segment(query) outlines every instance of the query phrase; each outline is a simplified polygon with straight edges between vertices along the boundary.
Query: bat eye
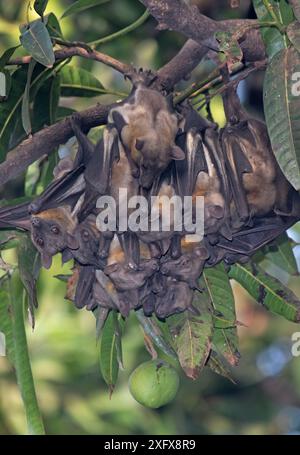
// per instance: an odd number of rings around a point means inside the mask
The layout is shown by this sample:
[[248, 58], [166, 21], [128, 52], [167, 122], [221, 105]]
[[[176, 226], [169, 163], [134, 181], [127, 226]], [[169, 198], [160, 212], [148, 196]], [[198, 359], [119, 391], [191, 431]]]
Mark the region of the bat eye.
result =
[[44, 240], [42, 238], [38, 238], [36, 241], [39, 246], [42, 247], [44, 246]]
[[51, 231], [53, 234], [58, 235], [60, 232], [58, 227], [54, 226], [51, 228]]

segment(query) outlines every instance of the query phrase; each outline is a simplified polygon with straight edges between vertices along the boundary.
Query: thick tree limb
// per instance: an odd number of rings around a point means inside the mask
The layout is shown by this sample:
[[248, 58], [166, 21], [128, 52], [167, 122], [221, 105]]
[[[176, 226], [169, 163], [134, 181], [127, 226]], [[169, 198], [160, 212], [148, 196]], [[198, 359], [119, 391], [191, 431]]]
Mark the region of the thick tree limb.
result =
[[[0, 166], [0, 184], [2, 185], [19, 175], [27, 169], [27, 167], [42, 156], [48, 155], [58, 146], [67, 142], [69, 138], [73, 136], [73, 132], [68, 118], [43, 129], [24, 141], [7, 155], [7, 159]], [[93, 127], [107, 123], [107, 116], [109, 111], [112, 106], [106, 106], [98, 105], [84, 111], [79, 114], [82, 120], [82, 128], [88, 130]]]
[[[215, 47], [214, 32], [224, 30], [229, 30], [233, 31], [246, 25], [256, 24], [256, 21], [248, 20], [235, 20], [215, 21], [200, 13], [199, 9], [195, 6], [191, 6], [181, 0], [140, 0], [149, 10], [151, 14], [159, 22], [159, 28], [165, 28], [179, 32], [201, 45], [205, 46]], [[258, 29], [247, 31], [242, 41], [241, 46], [246, 61], [257, 61], [265, 58], [265, 48]]]
[[194, 41], [190, 39], [185, 44], [176, 56], [158, 71], [159, 82], [162, 87], [168, 91], [172, 89], [176, 83], [182, 80], [193, 71], [193, 70], [199, 63], [206, 54], [209, 49], [200, 45]]

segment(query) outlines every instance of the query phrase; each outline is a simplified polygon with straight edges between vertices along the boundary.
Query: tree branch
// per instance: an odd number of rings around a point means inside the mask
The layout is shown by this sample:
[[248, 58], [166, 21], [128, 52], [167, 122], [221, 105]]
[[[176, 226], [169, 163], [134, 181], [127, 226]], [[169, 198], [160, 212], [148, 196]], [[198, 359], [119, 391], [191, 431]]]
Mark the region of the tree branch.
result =
[[[129, 73], [131, 69], [132, 71], [132, 66], [119, 61], [108, 55], [94, 50], [90, 51], [82, 47], [76, 46], [72, 47], [64, 48], [55, 51], [55, 56], [56, 60], [64, 60], [71, 57], [78, 56], [103, 63], [108, 66], [114, 69], [123, 74]], [[27, 64], [31, 61], [32, 57], [30, 56], [26, 56], [9, 60], [9, 65], [18, 65]]]
[[[223, 30], [229, 31], [233, 31], [246, 25], [256, 24], [256, 21], [250, 20], [234, 20], [216, 21], [200, 13], [199, 9], [195, 6], [191, 6], [180, 0], [140, 0], [149, 10], [152, 16], [158, 21], [160, 29], [167, 29], [179, 32], [203, 46], [216, 47], [216, 43], [214, 37], [215, 32]], [[246, 61], [257, 61], [265, 58], [265, 48], [260, 35], [260, 30], [254, 29], [246, 33], [241, 43], [241, 47]]]
[[[73, 132], [68, 117], [63, 120], [55, 124], [45, 128], [39, 131], [35, 134], [24, 141], [14, 149], [7, 154], [6, 161], [0, 164], [0, 185], [3, 185], [12, 179], [16, 177], [26, 170], [29, 165], [44, 155], [48, 155], [58, 146], [67, 142], [69, 138], [73, 136]], [[82, 122], [82, 126], [85, 131], [89, 129], [107, 122], [107, 115], [112, 105], [105, 106], [101, 105], [97, 105], [84, 111], [79, 114]]]
[[170, 91], [178, 82], [182, 80], [193, 71], [193, 70], [199, 63], [206, 54], [208, 50], [208, 48], [202, 46], [190, 39], [184, 45], [177, 55], [165, 65], [158, 71], [159, 83], [165, 90]]

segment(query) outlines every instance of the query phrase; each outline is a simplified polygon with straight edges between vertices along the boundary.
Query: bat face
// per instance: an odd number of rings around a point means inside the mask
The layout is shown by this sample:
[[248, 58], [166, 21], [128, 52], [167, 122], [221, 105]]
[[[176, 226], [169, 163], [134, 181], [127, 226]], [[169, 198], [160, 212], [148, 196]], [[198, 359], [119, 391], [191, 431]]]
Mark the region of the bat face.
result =
[[62, 208], [58, 208], [56, 209], [50, 209], [35, 215], [31, 217], [31, 237], [32, 241], [38, 250], [40, 252], [43, 266], [48, 270], [51, 266], [53, 256], [67, 248], [73, 250], [79, 248], [79, 243], [73, 235], [73, 232], [76, 226], [74, 219], [71, 216], [69, 210]]
[[137, 289], [143, 286], [148, 278], [149, 278], [157, 271], [159, 267], [157, 259], [142, 260], [138, 270], [134, 270], [126, 265], [118, 263], [112, 264], [108, 266], [104, 269], [105, 274], [108, 275], [116, 287], [117, 290], [124, 291], [130, 290]]
[[209, 256], [208, 250], [204, 247], [199, 247], [188, 253], [183, 253], [178, 259], [168, 260], [162, 265], [161, 269], [161, 273], [164, 275], [169, 276], [181, 281], [188, 283], [191, 288], [198, 288], [197, 282], [202, 272], [206, 262]]
[[164, 292], [160, 295], [157, 296], [155, 304], [155, 312], [158, 318], [164, 319], [173, 314], [179, 313], [186, 310], [191, 306], [193, 299], [193, 292], [187, 283], [182, 281], [178, 281], [171, 277], [166, 277], [164, 284]]

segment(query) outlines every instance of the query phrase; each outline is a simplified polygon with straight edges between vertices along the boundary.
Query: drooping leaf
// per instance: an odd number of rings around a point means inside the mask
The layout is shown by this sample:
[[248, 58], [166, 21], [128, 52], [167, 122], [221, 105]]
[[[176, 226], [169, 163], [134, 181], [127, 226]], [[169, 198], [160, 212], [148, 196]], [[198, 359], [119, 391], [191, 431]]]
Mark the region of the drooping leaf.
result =
[[13, 332], [13, 326], [12, 311], [13, 311], [9, 294], [10, 290], [8, 280], [8, 276], [3, 276], [0, 281], [0, 330], [4, 335], [5, 337], [6, 353], [11, 364], [14, 365], [15, 361], [15, 350]]
[[21, 36], [20, 37], [20, 41], [25, 50], [38, 62], [47, 67], [51, 68], [55, 61], [55, 57], [52, 44], [49, 33], [45, 24], [41, 20], [37, 20], [30, 23], [20, 27]]
[[18, 45], [13, 47], [12, 47], [8, 49], [4, 52], [0, 58], [0, 71], [2, 71], [14, 53], [16, 49], [20, 47], [20, 45]]
[[14, 125], [19, 124], [16, 120], [20, 113], [22, 99], [26, 85], [27, 75], [26, 71], [22, 68], [14, 72], [12, 76], [12, 85], [10, 93], [8, 99], [5, 101], [0, 103], [0, 161], [4, 160], [7, 152], [9, 149], [9, 145], [13, 131]]
[[28, 236], [20, 236], [20, 241], [18, 247], [18, 262], [20, 277], [28, 296], [29, 302], [29, 308], [32, 324], [33, 329], [34, 327], [34, 311], [38, 306], [37, 293], [36, 286], [37, 280], [41, 267], [40, 255], [35, 248]]
[[[173, 348], [161, 329], [156, 319], [152, 317], [146, 317], [144, 314], [143, 309], [139, 309], [135, 313], [144, 331], [153, 341], [158, 348], [162, 350], [166, 355], [171, 357], [177, 360], [177, 356]], [[166, 323], [161, 323], [166, 326]]]
[[14, 345], [14, 365], [16, 373], [18, 385], [23, 403], [27, 421], [28, 433], [32, 435], [40, 435], [45, 434], [43, 423], [36, 396], [28, 349], [24, 320], [24, 289], [17, 269], [15, 269], [9, 281], [9, 291], [10, 303], [12, 310], [12, 322]]
[[21, 112], [23, 128], [28, 136], [30, 134], [32, 130], [30, 112], [30, 93], [31, 81], [34, 68], [34, 67], [36, 63], [33, 59], [28, 66], [27, 79], [26, 85], [22, 101], [22, 105]]
[[[260, 31], [264, 42], [266, 46], [266, 51], [268, 56], [271, 57], [281, 50], [286, 46], [283, 35], [280, 32], [277, 27], [261, 27]], [[273, 18], [270, 12], [266, 8], [263, 0], [253, 0], [253, 5], [259, 22], [272, 22]], [[272, 4], [273, 8], [277, 5]]]
[[211, 349], [211, 342], [213, 327], [213, 322], [211, 304], [209, 296], [207, 292], [200, 293], [196, 290], [194, 296], [193, 306], [198, 314], [195, 314], [188, 310], [178, 314], [168, 317], [167, 321], [179, 361], [186, 375], [192, 379], [196, 379], [201, 372], [206, 362]]
[[209, 356], [207, 361], [206, 366], [215, 373], [226, 378], [232, 382], [235, 383], [235, 382], [231, 376], [231, 374], [229, 370], [223, 361], [221, 356], [216, 353], [216, 352], [212, 350]]
[[287, 28], [287, 35], [292, 44], [293, 44], [298, 51], [299, 53], [300, 49], [300, 23], [297, 21], [293, 21]]
[[238, 349], [238, 338], [235, 305], [234, 297], [228, 275], [223, 264], [219, 264], [218, 266], [205, 270], [203, 274], [203, 278], [211, 299], [214, 311], [214, 328], [212, 340], [212, 344], [215, 351], [220, 354], [232, 365], [237, 365], [239, 361], [240, 357]]
[[67, 9], [62, 16], [62, 18], [69, 16], [69, 15], [78, 13], [95, 6], [102, 5], [100, 4], [106, 3], [111, 0], [77, 0], [71, 5]]
[[88, 71], [81, 68], [78, 68], [68, 65], [64, 66], [60, 72], [61, 78], [61, 84], [62, 96], [67, 97], [75, 97], [73, 96], [82, 97], [89, 97], [98, 96], [102, 94], [107, 92], [99, 80]]
[[50, 125], [56, 122], [57, 118], [58, 106], [60, 94], [60, 75], [56, 74], [55, 76], [48, 79], [41, 87], [34, 98], [33, 113], [33, 130], [38, 131], [46, 125]]
[[298, 190], [300, 189], [300, 109], [299, 83], [294, 75], [300, 72], [300, 55], [296, 49], [292, 47], [287, 49], [283, 49], [273, 57], [267, 69], [264, 84], [264, 107], [267, 126], [273, 150], [277, 160], [284, 174], [291, 184]]
[[243, 265], [237, 264], [232, 266], [229, 273], [230, 278], [234, 279], [243, 286], [256, 301], [264, 306], [268, 310], [285, 318], [293, 322], [300, 322], [300, 302], [293, 292], [284, 286], [280, 281], [266, 273], [258, 265]]
[[110, 394], [111, 395], [115, 387], [117, 381], [119, 370], [119, 355], [117, 345], [119, 342], [116, 338], [120, 336], [121, 331], [120, 326], [120, 318], [115, 311], [111, 311], [108, 316], [103, 327], [100, 342], [100, 368], [102, 376], [109, 388]]
[[276, 241], [276, 245], [267, 247], [266, 249], [265, 256], [268, 260], [283, 270], [292, 275], [298, 274], [298, 269], [296, 260], [294, 255], [292, 246], [291, 241], [286, 233], [283, 233]]
[[47, 19], [47, 23], [46, 26], [50, 36], [54, 38], [63, 38], [63, 36], [59, 21], [58, 20], [54, 13], [51, 13], [44, 18]]
[[34, 5], [34, 9], [42, 18], [48, 3], [48, 0], [35, 0]]

